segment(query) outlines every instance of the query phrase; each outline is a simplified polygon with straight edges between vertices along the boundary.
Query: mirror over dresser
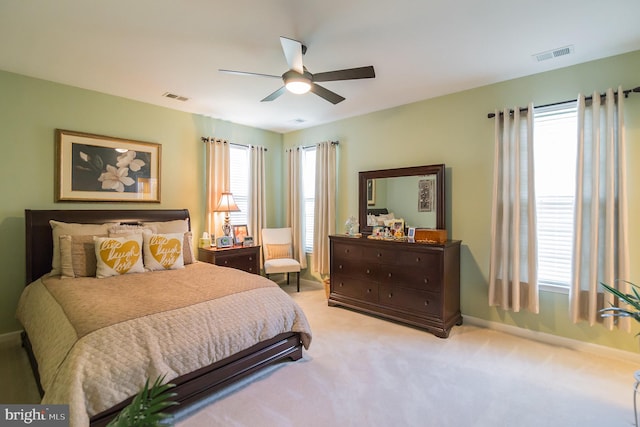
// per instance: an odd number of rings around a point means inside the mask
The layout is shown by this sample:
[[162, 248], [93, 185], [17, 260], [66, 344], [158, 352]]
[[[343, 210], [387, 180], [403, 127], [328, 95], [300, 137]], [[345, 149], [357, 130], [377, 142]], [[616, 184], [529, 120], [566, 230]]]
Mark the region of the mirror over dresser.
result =
[[[463, 324], [460, 309], [460, 240], [435, 241], [427, 240], [420, 241], [406, 238], [407, 227], [429, 230], [445, 230], [445, 164], [423, 166], [359, 172], [359, 218], [362, 234], [357, 236], [341, 235], [330, 236], [330, 293], [328, 302], [330, 306], [342, 306], [423, 328], [439, 337], [447, 338], [453, 326]], [[391, 237], [387, 226], [385, 236], [378, 235], [375, 230], [383, 224], [402, 224], [402, 231]]]

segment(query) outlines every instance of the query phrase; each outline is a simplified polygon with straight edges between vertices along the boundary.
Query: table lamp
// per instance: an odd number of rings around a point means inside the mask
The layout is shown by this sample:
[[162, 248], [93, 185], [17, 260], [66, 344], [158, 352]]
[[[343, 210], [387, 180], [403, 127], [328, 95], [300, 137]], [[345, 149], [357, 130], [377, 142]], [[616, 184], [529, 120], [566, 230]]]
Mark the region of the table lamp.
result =
[[225, 236], [229, 236], [231, 233], [230, 212], [239, 212], [240, 210], [234, 200], [231, 192], [222, 192], [217, 206], [215, 212], [225, 212], [225, 219], [222, 228]]

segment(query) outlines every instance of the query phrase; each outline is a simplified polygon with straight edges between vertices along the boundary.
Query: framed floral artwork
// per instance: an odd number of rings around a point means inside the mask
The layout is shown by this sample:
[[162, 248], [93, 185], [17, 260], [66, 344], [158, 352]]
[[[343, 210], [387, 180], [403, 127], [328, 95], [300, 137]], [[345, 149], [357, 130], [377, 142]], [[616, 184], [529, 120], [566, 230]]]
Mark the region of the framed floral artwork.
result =
[[120, 202], [160, 202], [160, 179], [161, 145], [156, 143], [144, 142], [56, 129], [56, 144], [55, 201]]

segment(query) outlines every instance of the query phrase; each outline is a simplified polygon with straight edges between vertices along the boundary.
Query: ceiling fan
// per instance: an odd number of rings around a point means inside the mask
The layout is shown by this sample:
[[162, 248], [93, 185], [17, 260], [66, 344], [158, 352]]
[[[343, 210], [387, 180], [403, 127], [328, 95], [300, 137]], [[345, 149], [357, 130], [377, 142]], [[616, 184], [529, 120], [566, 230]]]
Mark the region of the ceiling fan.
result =
[[325, 72], [313, 74], [309, 72], [303, 64], [302, 58], [308, 48], [299, 41], [284, 37], [279, 37], [289, 69], [281, 76], [257, 73], [220, 69], [219, 72], [241, 75], [246, 75], [273, 78], [280, 78], [284, 81], [284, 86], [262, 99], [261, 102], [272, 101], [279, 97], [287, 90], [293, 93], [300, 94], [311, 92], [334, 104], [336, 104], [344, 100], [345, 98], [317, 84], [319, 82], [373, 78], [375, 77], [375, 72], [373, 66], [369, 66]]

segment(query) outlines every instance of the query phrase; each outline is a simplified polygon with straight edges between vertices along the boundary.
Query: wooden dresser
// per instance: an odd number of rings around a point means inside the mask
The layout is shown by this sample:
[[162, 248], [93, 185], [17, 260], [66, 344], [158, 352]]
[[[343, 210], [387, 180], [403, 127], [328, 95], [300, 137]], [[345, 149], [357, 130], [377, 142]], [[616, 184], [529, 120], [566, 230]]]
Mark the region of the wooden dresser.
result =
[[229, 248], [198, 248], [198, 260], [221, 266], [229, 267], [249, 272], [249, 273], [260, 274], [260, 246], [243, 247], [241, 246], [234, 246]]
[[423, 328], [439, 337], [447, 338], [452, 327], [463, 323], [460, 309], [460, 241], [448, 241], [442, 244], [428, 244], [373, 240], [365, 237], [355, 238], [344, 236], [330, 236], [330, 287], [329, 306], [343, 306]]

